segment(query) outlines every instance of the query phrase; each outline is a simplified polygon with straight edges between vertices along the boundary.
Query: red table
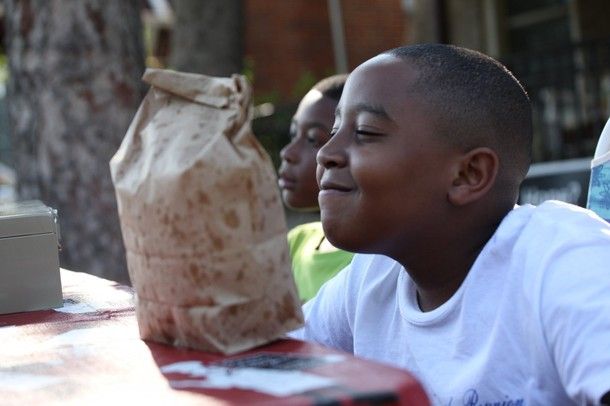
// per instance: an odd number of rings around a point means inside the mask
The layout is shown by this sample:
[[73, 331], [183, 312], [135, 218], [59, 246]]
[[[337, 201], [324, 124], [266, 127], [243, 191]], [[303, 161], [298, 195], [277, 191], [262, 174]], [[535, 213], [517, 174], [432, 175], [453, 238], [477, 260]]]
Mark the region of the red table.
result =
[[[283, 339], [257, 349], [228, 357], [153, 343], [139, 339], [131, 289], [90, 275], [61, 270], [64, 304], [63, 309], [0, 315], [0, 405], [97, 404], [211, 404], [216, 405], [239, 404], [392, 404], [429, 405], [428, 400], [421, 385], [407, 372], [361, 359], [320, 346], [294, 340]], [[213, 383], [237, 381], [250, 385], [250, 380], [282, 392], [294, 384], [299, 385], [310, 379], [326, 381], [325, 386], [279, 396], [257, 389], [200, 387]], [[186, 373], [185, 367], [191, 371], [203, 370], [203, 374], [193, 376]]]

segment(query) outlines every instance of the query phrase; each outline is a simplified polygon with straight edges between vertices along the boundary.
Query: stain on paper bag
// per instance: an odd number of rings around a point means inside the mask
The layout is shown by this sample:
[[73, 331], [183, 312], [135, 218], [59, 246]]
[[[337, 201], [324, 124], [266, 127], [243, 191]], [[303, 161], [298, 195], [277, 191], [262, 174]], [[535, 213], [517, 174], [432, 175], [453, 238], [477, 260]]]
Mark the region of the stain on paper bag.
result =
[[284, 215], [271, 160], [251, 131], [251, 88], [243, 76], [221, 78], [149, 68], [143, 78], [151, 87], [134, 118], [120, 147], [110, 163], [126, 250], [129, 275], [137, 294], [137, 315], [141, 338], [155, 341], [228, 354], [245, 350], [268, 342], [302, 325], [302, 315], [291, 272]]

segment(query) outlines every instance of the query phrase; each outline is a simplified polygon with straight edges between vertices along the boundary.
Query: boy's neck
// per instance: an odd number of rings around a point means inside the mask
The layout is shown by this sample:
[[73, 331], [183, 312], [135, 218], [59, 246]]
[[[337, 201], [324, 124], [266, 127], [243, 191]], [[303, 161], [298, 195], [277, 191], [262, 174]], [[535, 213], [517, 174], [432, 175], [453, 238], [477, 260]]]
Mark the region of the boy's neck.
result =
[[426, 312], [431, 311], [439, 307], [450, 299], [460, 287], [468, 272], [469, 267], [468, 270], [455, 275], [455, 278], [444, 282], [445, 283], [430, 287], [426, 286], [422, 287], [416, 283], [417, 287], [417, 302], [421, 311]]
[[420, 309], [424, 312], [430, 311], [436, 309], [451, 298], [459, 288], [466, 277], [480, 250], [479, 250], [475, 256], [462, 264], [455, 263], [451, 266], [446, 268], [440, 267], [435, 269], [436, 272], [431, 272], [423, 277], [419, 275], [417, 271], [409, 269], [409, 274], [416, 284], [417, 290], [417, 299]]
[[[418, 302], [421, 310], [425, 312], [433, 310], [440, 306], [452, 297], [462, 284], [475, 261], [485, 245], [496, 231], [499, 222], [483, 229], [466, 231], [468, 228], [455, 228], [464, 232], [452, 236], [446, 235], [446, 239], [438, 244], [430, 244], [426, 248], [420, 247], [421, 254], [415, 259], [400, 261], [407, 271], [417, 287]], [[468, 239], [467, 235], [471, 237], [469, 242], [463, 241]], [[440, 247], [442, 253], [438, 252]]]

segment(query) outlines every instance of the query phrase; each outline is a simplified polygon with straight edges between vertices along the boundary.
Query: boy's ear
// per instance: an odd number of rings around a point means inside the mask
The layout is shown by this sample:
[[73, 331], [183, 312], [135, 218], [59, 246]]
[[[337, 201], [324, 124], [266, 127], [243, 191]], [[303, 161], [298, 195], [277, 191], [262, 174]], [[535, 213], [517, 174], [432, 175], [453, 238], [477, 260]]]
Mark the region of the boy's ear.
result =
[[457, 206], [462, 206], [478, 200], [484, 196], [494, 184], [499, 168], [499, 159], [495, 151], [486, 147], [480, 147], [471, 150], [461, 156], [456, 163], [451, 186], [448, 192], [448, 198], [451, 203]]

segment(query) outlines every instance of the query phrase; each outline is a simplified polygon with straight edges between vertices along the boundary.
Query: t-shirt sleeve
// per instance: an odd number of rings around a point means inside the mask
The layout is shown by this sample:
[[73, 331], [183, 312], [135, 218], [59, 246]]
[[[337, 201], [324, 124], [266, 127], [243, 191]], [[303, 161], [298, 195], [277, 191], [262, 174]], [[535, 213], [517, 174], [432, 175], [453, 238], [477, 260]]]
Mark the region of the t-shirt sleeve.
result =
[[294, 258], [296, 251], [301, 245], [304, 239], [304, 235], [303, 226], [297, 226], [290, 230], [287, 234], [287, 239], [291, 258]]
[[322, 286], [317, 295], [303, 306], [303, 310], [305, 317], [305, 326], [289, 334], [290, 337], [317, 343], [332, 348], [353, 353], [353, 343], [351, 326], [352, 322], [349, 316], [348, 307], [350, 284], [349, 278], [352, 270], [352, 265], [350, 264]]
[[548, 257], [543, 259], [546, 270], [541, 286], [540, 315], [548, 346], [567, 394], [578, 404], [599, 404], [603, 395], [610, 390], [610, 232], [607, 228], [606, 232], [596, 233], [597, 237], [574, 238], [578, 243], [562, 245]]

